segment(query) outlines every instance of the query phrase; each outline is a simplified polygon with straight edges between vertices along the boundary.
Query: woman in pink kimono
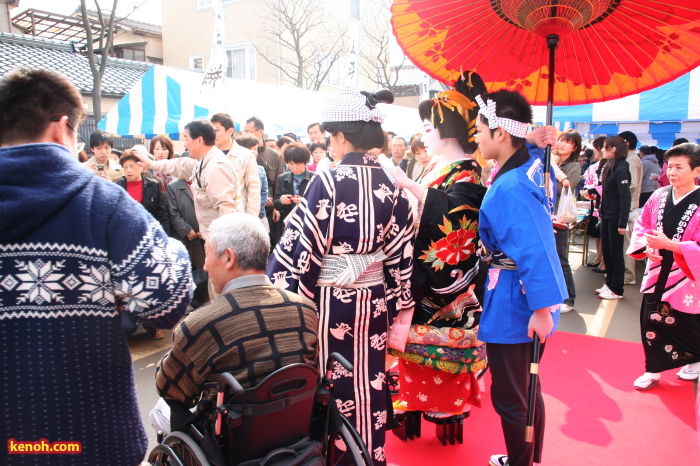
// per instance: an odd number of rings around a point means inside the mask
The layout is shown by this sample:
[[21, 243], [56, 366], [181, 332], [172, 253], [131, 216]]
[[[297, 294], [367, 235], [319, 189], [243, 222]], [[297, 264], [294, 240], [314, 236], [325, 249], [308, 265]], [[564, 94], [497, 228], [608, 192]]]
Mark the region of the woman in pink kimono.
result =
[[668, 161], [667, 175], [671, 185], [657, 190], [652, 194], [635, 226], [628, 254], [636, 259], [649, 258], [642, 283], [641, 334], [645, 352], [646, 372], [634, 381], [636, 390], [648, 390], [658, 385], [661, 371], [682, 367], [676, 376], [683, 380], [696, 380], [700, 371], [700, 244], [700, 191], [694, 181], [700, 174], [700, 145], [685, 142], [667, 151]]

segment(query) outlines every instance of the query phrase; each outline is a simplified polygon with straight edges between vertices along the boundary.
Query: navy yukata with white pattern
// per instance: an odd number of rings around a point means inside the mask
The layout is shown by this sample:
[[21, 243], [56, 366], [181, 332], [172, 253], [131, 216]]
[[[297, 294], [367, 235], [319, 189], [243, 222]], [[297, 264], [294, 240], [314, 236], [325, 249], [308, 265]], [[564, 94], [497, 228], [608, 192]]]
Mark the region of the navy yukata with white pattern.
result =
[[[267, 273], [274, 284], [315, 300], [319, 313], [320, 364], [323, 368], [330, 352], [339, 352], [354, 365], [354, 373], [349, 373], [337, 364], [334, 371], [336, 386], [334, 395], [341, 412], [352, 421], [366, 444], [376, 466], [387, 463], [384, 449], [387, 409], [385, 370], [386, 341], [389, 327], [398, 312], [414, 305], [410, 290], [413, 250], [413, 221], [408, 199], [404, 191], [394, 186], [372, 154], [348, 153], [337, 168], [321, 172], [310, 182], [303, 199], [293, 214], [268, 264]], [[383, 282], [365, 287], [317, 286], [324, 255], [352, 254], [368, 255], [382, 251], [387, 255], [383, 262]]]

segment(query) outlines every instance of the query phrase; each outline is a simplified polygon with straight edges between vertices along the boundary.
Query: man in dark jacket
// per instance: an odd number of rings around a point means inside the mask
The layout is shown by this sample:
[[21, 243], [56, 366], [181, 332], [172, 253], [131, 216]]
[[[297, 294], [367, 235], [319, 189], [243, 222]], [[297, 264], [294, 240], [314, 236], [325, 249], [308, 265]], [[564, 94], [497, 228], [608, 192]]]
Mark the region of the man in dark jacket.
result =
[[[131, 355], [120, 325], [122, 311], [132, 313], [157, 328], [172, 328], [190, 303], [191, 276], [185, 247], [166, 236], [158, 222], [134, 202], [125, 191], [80, 165], [77, 159], [77, 128], [83, 116], [83, 101], [77, 89], [63, 75], [47, 70], [16, 70], [5, 75], [0, 83], [0, 268], [1, 285], [0, 336], [3, 346], [0, 371], [4, 378], [0, 384], [0, 436], [8, 447], [0, 449], [0, 464], [94, 465], [99, 464], [140, 465], [145, 455], [148, 443], [137, 401]], [[10, 455], [18, 441], [38, 442], [51, 448], [56, 441], [72, 442], [81, 449], [80, 454], [54, 455]], [[52, 166], [49, 178], [37, 167]]]
[[167, 189], [167, 205], [171, 228], [170, 235], [184, 243], [188, 252], [191, 263], [194, 281], [197, 286], [192, 304], [193, 309], [210, 300], [206, 284], [208, 278], [206, 273], [203, 269], [205, 260], [204, 243], [199, 228], [190, 186], [191, 182], [181, 178], [169, 183]]

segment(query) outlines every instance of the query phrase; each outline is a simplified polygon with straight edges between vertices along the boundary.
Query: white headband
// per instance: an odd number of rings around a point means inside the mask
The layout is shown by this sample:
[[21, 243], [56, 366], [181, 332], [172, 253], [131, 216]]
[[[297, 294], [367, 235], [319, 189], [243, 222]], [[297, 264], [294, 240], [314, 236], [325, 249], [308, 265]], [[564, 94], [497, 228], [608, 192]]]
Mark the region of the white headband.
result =
[[380, 123], [384, 122], [384, 113], [377, 108], [370, 109], [367, 105], [367, 97], [360, 93], [360, 89], [353, 87], [346, 87], [340, 91], [334, 96], [328, 99], [322, 111], [322, 122], [335, 122], [372, 121]]
[[495, 129], [502, 126], [508, 133], [515, 137], [525, 138], [529, 124], [517, 121], [511, 119], [498, 117], [496, 114], [496, 103], [489, 99], [486, 105], [480, 95], [477, 95], [475, 99], [480, 107], [479, 114], [484, 116], [488, 121], [489, 129]]

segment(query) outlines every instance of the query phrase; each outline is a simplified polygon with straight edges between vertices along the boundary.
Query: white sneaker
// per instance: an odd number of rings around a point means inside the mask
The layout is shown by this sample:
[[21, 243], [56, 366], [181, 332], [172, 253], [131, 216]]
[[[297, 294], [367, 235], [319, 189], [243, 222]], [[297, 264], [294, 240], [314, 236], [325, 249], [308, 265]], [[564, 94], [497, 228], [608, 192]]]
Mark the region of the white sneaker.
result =
[[605, 291], [609, 291], [607, 284], [604, 284], [603, 287], [597, 289], [594, 291], [599, 294]]
[[492, 466], [508, 466], [508, 457], [505, 455], [492, 455], [490, 459], [489, 465]]
[[645, 373], [634, 381], [634, 387], [639, 391], [645, 391], [655, 387], [655, 386], [659, 384], [660, 377], [660, 373], [649, 373]]
[[700, 375], [700, 363], [695, 363], [684, 366], [681, 369], [677, 374], [677, 377], [682, 380], [691, 381], [698, 379]]
[[614, 299], [620, 299], [624, 297], [616, 294], [609, 289], [608, 289], [601, 292], [600, 292], [598, 297], [601, 299], [613, 300]]
[[567, 303], [562, 303], [560, 306], [560, 313], [567, 313], [574, 310], [574, 306], [566, 304]]

